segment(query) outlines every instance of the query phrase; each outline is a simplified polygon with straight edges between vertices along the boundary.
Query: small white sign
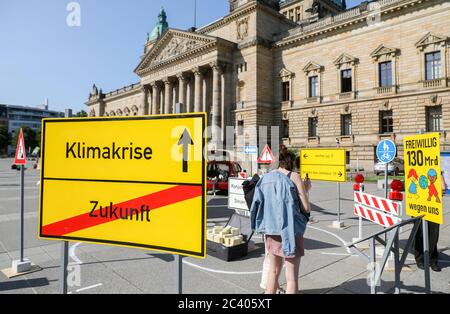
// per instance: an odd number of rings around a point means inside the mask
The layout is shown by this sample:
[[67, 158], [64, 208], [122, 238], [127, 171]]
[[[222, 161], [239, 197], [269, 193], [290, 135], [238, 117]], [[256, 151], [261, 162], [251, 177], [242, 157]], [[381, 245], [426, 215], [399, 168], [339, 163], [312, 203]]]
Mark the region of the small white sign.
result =
[[246, 180], [244, 179], [234, 178], [230, 178], [229, 181], [229, 188], [228, 193], [229, 191], [228, 202], [228, 207], [229, 209], [250, 211], [249, 210], [249, 209], [246, 202], [242, 185]]

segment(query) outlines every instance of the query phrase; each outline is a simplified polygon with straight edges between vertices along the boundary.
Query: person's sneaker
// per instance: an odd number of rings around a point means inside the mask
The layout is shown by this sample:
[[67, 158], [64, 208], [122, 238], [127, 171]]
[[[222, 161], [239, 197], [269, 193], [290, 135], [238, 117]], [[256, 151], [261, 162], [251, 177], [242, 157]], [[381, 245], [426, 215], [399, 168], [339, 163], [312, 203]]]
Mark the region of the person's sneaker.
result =
[[435, 264], [436, 265], [432, 265], [431, 268], [433, 271], [437, 272], [441, 272], [442, 269], [439, 265]]
[[423, 262], [417, 262], [417, 267], [422, 270], [424, 270], [424, 266]]

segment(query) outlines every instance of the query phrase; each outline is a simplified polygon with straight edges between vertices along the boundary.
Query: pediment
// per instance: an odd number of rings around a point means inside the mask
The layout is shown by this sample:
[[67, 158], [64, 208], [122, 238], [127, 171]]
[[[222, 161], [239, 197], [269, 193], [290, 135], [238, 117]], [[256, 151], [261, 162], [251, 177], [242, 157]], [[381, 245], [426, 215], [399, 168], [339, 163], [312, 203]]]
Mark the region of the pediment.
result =
[[322, 66], [314, 62], [309, 62], [303, 69], [304, 72], [307, 73], [315, 71], [320, 72], [323, 68]]
[[342, 53], [334, 62], [334, 64], [337, 66], [339, 66], [343, 64], [347, 64], [349, 63], [353, 64], [357, 63], [358, 59], [357, 58], [350, 55], [346, 53]]
[[170, 62], [178, 58], [181, 58], [188, 54], [201, 50], [217, 43], [217, 38], [185, 31], [169, 29], [155, 44], [145, 55], [135, 71], [138, 75], [148, 69], [166, 63]]
[[416, 47], [419, 48], [421, 48], [429, 45], [434, 44], [445, 42], [448, 40], [448, 37], [446, 36], [436, 34], [432, 32], [429, 32], [424, 36], [416, 43]]
[[398, 49], [389, 47], [383, 44], [380, 45], [369, 55], [373, 58], [377, 58], [384, 55], [389, 55], [394, 54], [394, 55], [398, 53]]
[[295, 74], [294, 73], [290, 71], [285, 68], [284, 68], [280, 70], [279, 75], [279, 76], [283, 78], [286, 77], [291, 77]]

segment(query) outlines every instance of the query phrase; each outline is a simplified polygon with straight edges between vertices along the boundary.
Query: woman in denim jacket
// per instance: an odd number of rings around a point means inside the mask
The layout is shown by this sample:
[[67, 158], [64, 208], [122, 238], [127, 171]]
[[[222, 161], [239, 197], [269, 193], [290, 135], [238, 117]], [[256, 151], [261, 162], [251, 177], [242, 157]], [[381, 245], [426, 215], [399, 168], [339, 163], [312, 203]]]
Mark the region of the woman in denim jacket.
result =
[[255, 231], [266, 235], [266, 245], [270, 261], [270, 270], [268, 275], [266, 293], [275, 294], [279, 286], [278, 281], [284, 258], [286, 270], [287, 288], [286, 293], [295, 295], [298, 291], [298, 281], [300, 261], [304, 253], [304, 246], [303, 235], [306, 229], [307, 219], [302, 212], [310, 213], [311, 208], [308, 197], [311, 185], [309, 180], [302, 181], [299, 175], [293, 172], [293, 160], [284, 148], [280, 153], [279, 162], [279, 169], [271, 172], [263, 177], [257, 184], [251, 210], [252, 227]]

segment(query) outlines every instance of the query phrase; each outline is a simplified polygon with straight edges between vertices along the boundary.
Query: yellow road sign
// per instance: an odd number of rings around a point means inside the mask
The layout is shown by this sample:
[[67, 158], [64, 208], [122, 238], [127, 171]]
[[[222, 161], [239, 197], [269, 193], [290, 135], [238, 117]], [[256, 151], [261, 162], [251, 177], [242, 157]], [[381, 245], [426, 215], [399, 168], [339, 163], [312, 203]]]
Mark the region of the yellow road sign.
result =
[[314, 165], [301, 165], [301, 174], [302, 178], [306, 178], [306, 174], [312, 180], [324, 181], [341, 182], [346, 182], [346, 166], [334, 166], [318, 165], [320, 166]]
[[206, 175], [206, 164], [203, 153], [206, 147], [206, 141], [203, 137], [206, 125], [206, 114], [188, 114], [182, 115], [123, 118], [61, 119], [47, 119], [43, 121], [42, 136], [42, 156], [39, 231], [39, 238], [47, 239], [98, 243], [155, 250], [196, 257], [206, 257]]
[[404, 142], [405, 177], [406, 205], [408, 215], [415, 217], [425, 215], [425, 220], [443, 225], [442, 198], [440, 151], [440, 137], [439, 133], [428, 134], [405, 137]]
[[301, 149], [301, 165], [327, 165], [346, 166], [346, 160], [345, 149]]
[[346, 153], [345, 149], [302, 149], [300, 153], [300, 168], [302, 177], [306, 177], [307, 174], [311, 180], [340, 182], [347, 182], [346, 169]]

